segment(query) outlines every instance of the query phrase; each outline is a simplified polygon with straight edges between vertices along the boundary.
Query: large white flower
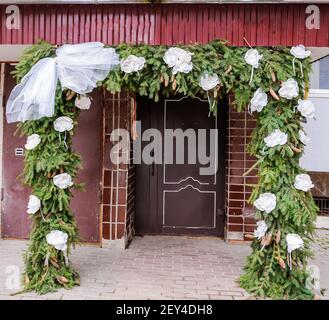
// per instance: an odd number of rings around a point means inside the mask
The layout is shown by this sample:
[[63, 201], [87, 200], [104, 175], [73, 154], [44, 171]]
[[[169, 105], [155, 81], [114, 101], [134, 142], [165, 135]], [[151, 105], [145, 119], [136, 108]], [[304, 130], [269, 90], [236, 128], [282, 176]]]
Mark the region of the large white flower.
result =
[[299, 190], [305, 191], [306, 192], [310, 190], [310, 189], [314, 187], [314, 186], [309, 175], [307, 174], [297, 174], [295, 178], [294, 187]]
[[83, 110], [89, 110], [91, 105], [91, 97], [88, 96], [84, 94], [83, 95], [79, 95], [75, 100], [75, 106], [80, 109]]
[[286, 240], [288, 248], [287, 247], [288, 253], [290, 253], [296, 249], [302, 248], [304, 243], [302, 238], [297, 234], [287, 234], [286, 236]]
[[288, 135], [280, 130], [281, 129], [275, 129], [273, 132], [266, 137], [264, 139], [265, 144], [269, 147], [273, 147], [286, 144], [288, 137]]
[[192, 71], [193, 67], [192, 63], [181, 63], [183, 64], [176, 65], [173, 67], [172, 72], [173, 74], [177, 74], [177, 72], [188, 73], [191, 71]]
[[295, 46], [294, 46], [290, 49], [290, 53], [296, 58], [300, 59], [304, 59], [310, 56], [311, 55], [311, 51], [305, 49], [305, 46], [300, 44], [301, 45]]
[[38, 211], [39, 211], [41, 207], [41, 203], [40, 199], [36, 196], [34, 195], [30, 195], [29, 197], [29, 201], [27, 207], [27, 213], [30, 214], [34, 214]]
[[202, 89], [206, 91], [210, 90], [214, 88], [220, 83], [219, 78], [216, 74], [210, 75], [208, 73], [204, 73], [201, 77], [199, 83], [200, 87], [202, 87]]
[[299, 130], [299, 140], [305, 145], [306, 145], [312, 140], [308, 137], [307, 137], [303, 130]]
[[259, 66], [259, 61], [262, 59], [263, 55], [260, 55], [257, 49], [249, 49], [246, 53], [244, 57], [245, 61], [254, 68], [258, 68]]
[[275, 194], [269, 193], [263, 193], [258, 197], [254, 203], [255, 207], [259, 210], [262, 211], [266, 211], [264, 212], [269, 213], [275, 209], [276, 205], [276, 198]]
[[278, 92], [280, 96], [289, 100], [290, 100], [298, 96], [299, 90], [298, 83], [293, 79], [291, 78], [286, 81], [282, 83], [281, 87]]
[[315, 108], [314, 103], [310, 100], [302, 100], [300, 99], [299, 98], [297, 108], [299, 112], [300, 110], [301, 115], [307, 118], [314, 118]]
[[46, 237], [47, 243], [55, 247], [57, 250], [66, 251], [67, 247], [68, 234], [59, 230], [52, 230]]
[[129, 74], [133, 72], [137, 72], [144, 68], [145, 62], [145, 58], [143, 57], [138, 57], [134, 55], [130, 55], [125, 59], [121, 60], [120, 65], [122, 71], [128, 74]]
[[25, 149], [28, 150], [32, 150], [40, 144], [41, 140], [40, 136], [37, 134], [33, 134], [29, 136], [28, 135], [27, 141], [25, 145]]
[[172, 68], [173, 74], [175, 74], [178, 72], [188, 73], [193, 69], [193, 65], [191, 61], [193, 53], [187, 51], [180, 48], [174, 47], [170, 47], [166, 52], [163, 59], [170, 68]]
[[265, 234], [268, 228], [268, 227], [265, 221], [263, 220], [259, 220], [261, 221], [257, 221], [257, 229], [254, 230], [254, 237], [258, 239], [261, 239]]
[[63, 174], [59, 174], [55, 176], [54, 175], [53, 181], [55, 185], [56, 186], [61, 189], [65, 189], [73, 185], [72, 178], [69, 174], [65, 173], [61, 173]]
[[69, 131], [73, 129], [73, 120], [70, 118], [66, 116], [62, 116], [62, 117], [57, 118], [54, 123], [54, 129], [59, 132]]
[[268, 101], [268, 97], [266, 93], [260, 88], [258, 88], [254, 94], [253, 97], [250, 102], [250, 111], [252, 112], [256, 111], [261, 112], [263, 108], [267, 105]]

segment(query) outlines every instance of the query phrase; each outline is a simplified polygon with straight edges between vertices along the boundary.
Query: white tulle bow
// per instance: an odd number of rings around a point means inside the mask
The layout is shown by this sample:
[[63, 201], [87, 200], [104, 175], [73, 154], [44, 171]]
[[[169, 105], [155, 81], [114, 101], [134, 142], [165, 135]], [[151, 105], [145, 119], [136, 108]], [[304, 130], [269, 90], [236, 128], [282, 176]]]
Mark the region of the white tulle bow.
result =
[[69, 89], [79, 94], [83, 94], [90, 93], [97, 86], [97, 82], [104, 80], [110, 71], [114, 66], [119, 64], [119, 57], [114, 48], [104, 48], [103, 44], [99, 42], [86, 43], [71, 45], [64, 45], [57, 49], [55, 58], [44, 58], [37, 62], [23, 78], [20, 84], [16, 85], [11, 93], [7, 103], [7, 119], [8, 123], [30, 120], [37, 120], [43, 117], [50, 117], [54, 115], [55, 97], [57, 83], [59, 78], [62, 88]]

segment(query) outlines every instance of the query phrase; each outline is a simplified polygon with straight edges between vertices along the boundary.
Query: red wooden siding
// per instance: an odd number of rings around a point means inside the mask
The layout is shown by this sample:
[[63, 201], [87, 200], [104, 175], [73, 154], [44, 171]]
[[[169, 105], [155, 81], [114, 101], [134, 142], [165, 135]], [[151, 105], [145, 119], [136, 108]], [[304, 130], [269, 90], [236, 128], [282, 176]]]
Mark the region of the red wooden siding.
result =
[[243, 37], [247, 38], [251, 45], [255, 46], [282, 45], [292, 45], [302, 43], [309, 46], [329, 46], [329, 4], [319, 5], [321, 16], [321, 29], [306, 30], [305, 21], [307, 16], [305, 12], [306, 5], [266, 5], [262, 4], [254, 5], [243, 4], [239, 5], [150, 5], [23, 5], [19, 6], [21, 14], [21, 30], [6, 30], [5, 25], [5, 5], [0, 6], [0, 44], [33, 44], [39, 39], [45, 39], [55, 44], [86, 42], [91, 41], [100, 41], [107, 44], [130, 43], [166, 44], [185, 43], [206, 43], [214, 39], [226, 39], [233, 45], [239, 46], [245, 45]]

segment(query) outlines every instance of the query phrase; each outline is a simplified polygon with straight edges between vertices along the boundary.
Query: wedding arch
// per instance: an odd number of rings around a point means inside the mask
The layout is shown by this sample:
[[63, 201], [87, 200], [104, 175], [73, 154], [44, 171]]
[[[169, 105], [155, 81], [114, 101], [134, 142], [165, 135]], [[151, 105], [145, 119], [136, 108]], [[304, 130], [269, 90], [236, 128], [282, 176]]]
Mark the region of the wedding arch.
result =
[[311, 69], [310, 53], [302, 45], [295, 47], [256, 47], [229, 47], [225, 41], [218, 40], [205, 45], [188, 45], [174, 47], [141, 45], [135, 46], [125, 44], [114, 47], [107, 47], [100, 43], [89, 43], [57, 47], [42, 41], [27, 49], [16, 67], [14, 73], [19, 84], [13, 90], [7, 104], [7, 121], [12, 122], [19, 121], [19, 130], [27, 139], [23, 173], [24, 183], [32, 189], [27, 211], [33, 220], [29, 247], [25, 255], [24, 290], [34, 290], [41, 294], [56, 290], [61, 287], [70, 288], [79, 283], [79, 275], [71, 267], [68, 257], [72, 248], [78, 241], [76, 221], [70, 208], [71, 188], [82, 189], [81, 185], [74, 183], [81, 161], [80, 157], [72, 148], [72, 136], [77, 125], [80, 109], [88, 109], [90, 105], [88, 94], [97, 86], [101, 86], [113, 94], [124, 88], [157, 101], [160, 94], [166, 96], [177, 94], [192, 96], [202, 95], [209, 100], [210, 113], [216, 114], [217, 100], [222, 94], [233, 93], [233, 107], [240, 112], [248, 107], [249, 111], [257, 114], [257, 123], [248, 151], [258, 159], [252, 169], [258, 167], [258, 182], [249, 201], [254, 204], [257, 224], [252, 245], [252, 252], [247, 259], [244, 275], [240, 277], [240, 285], [252, 294], [263, 297], [293, 299], [312, 299], [313, 293], [307, 286], [309, 275], [307, 268], [307, 259], [310, 255], [310, 242], [314, 228], [317, 210], [310, 191], [313, 186], [309, 176], [298, 164], [307, 139], [301, 124], [314, 116], [314, 105], [307, 99], [309, 74]]

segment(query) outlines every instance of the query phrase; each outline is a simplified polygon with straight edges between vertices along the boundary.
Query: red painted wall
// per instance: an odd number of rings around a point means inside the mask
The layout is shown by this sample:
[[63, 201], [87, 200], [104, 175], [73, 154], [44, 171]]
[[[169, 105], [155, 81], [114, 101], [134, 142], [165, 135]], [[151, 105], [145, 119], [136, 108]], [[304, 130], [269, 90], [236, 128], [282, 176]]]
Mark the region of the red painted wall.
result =
[[321, 29], [306, 30], [305, 21], [307, 15], [305, 11], [306, 5], [250, 5], [245, 4], [237, 5], [146, 5], [25, 5], [19, 6], [22, 18], [22, 26], [20, 30], [7, 30], [4, 23], [5, 15], [5, 5], [0, 6], [0, 44], [31, 44], [42, 38], [56, 44], [94, 41], [100, 41], [107, 44], [130, 43], [164, 44], [185, 43], [205, 43], [218, 38], [226, 39], [233, 45], [240, 46], [245, 45], [243, 37], [247, 38], [251, 45], [292, 45], [302, 43], [309, 46], [329, 46], [329, 4], [319, 5], [321, 16]]

